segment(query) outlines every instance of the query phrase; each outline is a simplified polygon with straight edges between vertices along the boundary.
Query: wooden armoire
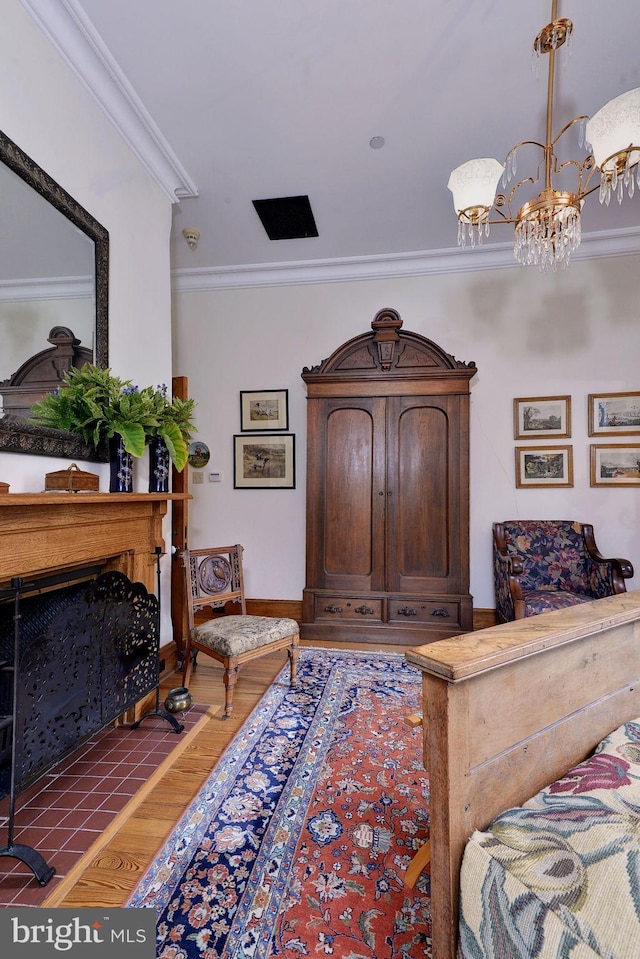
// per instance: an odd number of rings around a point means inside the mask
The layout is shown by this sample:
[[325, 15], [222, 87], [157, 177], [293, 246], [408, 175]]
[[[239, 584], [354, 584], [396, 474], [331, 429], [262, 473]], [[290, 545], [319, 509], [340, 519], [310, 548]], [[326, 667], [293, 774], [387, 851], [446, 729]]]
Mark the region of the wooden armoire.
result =
[[302, 369], [308, 397], [306, 586], [303, 595], [302, 638], [313, 640], [422, 644], [472, 630], [472, 598], [469, 592], [469, 386], [476, 364], [460, 362], [423, 336], [402, 330], [402, 320], [394, 309], [383, 309], [372, 319], [372, 330], [347, 341], [316, 367]]

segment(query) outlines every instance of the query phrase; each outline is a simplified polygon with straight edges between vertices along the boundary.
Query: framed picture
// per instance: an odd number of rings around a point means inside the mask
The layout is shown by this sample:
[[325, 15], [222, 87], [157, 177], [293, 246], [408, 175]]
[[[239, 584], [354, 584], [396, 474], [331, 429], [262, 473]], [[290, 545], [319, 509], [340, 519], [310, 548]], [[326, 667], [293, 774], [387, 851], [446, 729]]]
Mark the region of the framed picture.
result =
[[288, 389], [273, 391], [240, 391], [241, 411], [241, 432], [251, 432], [273, 430], [288, 430]]
[[573, 467], [572, 446], [531, 446], [529, 447], [516, 447], [515, 452], [516, 488], [541, 487], [573, 487]]
[[514, 399], [514, 436], [515, 440], [544, 438], [548, 437], [567, 438], [571, 437], [571, 396], [556, 396], [554, 397], [527, 397]]
[[295, 434], [281, 434], [273, 437], [238, 435], [234, 435], [234, 488], [239, 489], [268, 488], [295, 488]]
[[624, 392], [620, 393], [588, 394], [588, 424], [589, 436], [610, 435], [640, 435], [640, 392]]
[[590, 445], [590, 486], [614, 486], [625, 487], [640, 486], [640, 444], [618, 444]]

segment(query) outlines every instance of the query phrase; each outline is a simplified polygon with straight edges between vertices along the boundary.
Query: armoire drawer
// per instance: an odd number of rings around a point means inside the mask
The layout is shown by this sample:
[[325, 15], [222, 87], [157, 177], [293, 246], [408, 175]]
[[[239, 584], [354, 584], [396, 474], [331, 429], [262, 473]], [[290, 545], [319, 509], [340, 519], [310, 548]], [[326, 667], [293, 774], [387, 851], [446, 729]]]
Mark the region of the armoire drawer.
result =
[[382, 621], [382, 600], [367, 598], [316, 596], [316, 620], [339, 620], [362, 621]]
[[402, 598], [400, 599], [388, 599], [388, 622], [397, 624], [428, 623], [435, 627], [460, 626], [460, 602], [449, 600], [418, 600]]

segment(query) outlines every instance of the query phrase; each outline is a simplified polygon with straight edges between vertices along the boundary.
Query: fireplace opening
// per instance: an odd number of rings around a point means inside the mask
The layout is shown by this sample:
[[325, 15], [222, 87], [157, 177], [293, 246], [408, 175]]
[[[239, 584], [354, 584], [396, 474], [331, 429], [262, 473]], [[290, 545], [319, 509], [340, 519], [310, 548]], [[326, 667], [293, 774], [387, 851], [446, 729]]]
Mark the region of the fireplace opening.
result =
[[[59, 586], [60, 576], [51, 577], [23, 585], [26, 595], [19, 595], [18, 620], [19, 642], [19, 660], [33, 657], [32, 648], [51, 635], [52, 629], [64, 641], [65, 622], [68, 618], [70, 609], [79, 601], [87, 590], [87, 579], [100, 573], [100, 568], [96, 567], [72, 574], [74, 581], [70, 585]], [[2, 591], [5, 597], [0, 606], [0, 794], [7, 794], [11, 787], [12, 756], [13, 750], [15, 664], [16, 656], [16, 589]], [[39, 749], [32, 758], [29, 770], [17, 769], [16, 787], [18, 792], [45, 771], [51, 765]], [[38, 684], [40, 697], [47, 702], [46, 682], [43, 677]], [[55, 711], [55, 704], [50, 702], [51, 709]]]
[[[12, 600], [0, 605], [0, 715], [5, 726], [4, 765], [10, 767], [14, 793], [20, 793], [88, 738], [118, 718], [159, 684], [159, 611], [156, 597], [120, 572], [109, 571], [88, 582], [77, 582], [51, 590], [43, 585], [35, 596], [31, 584], [14, 584]], [[6, 743], [6, 726], [11, 725], [11, 744]]]
[[[18, 578], [12, 580], [11, 589], [2, 591], [0, 614], [0, 733], [3, 737], [0, 774], [4, 776], [10, 797], [7, 846], [0, 847], [0, 856], [12, 856], [29, 864], [41, 885], [45, 885], [54, 873], [36, 850], [13, 842], [16, 797], [45, 773], [101, 729], [117, 719], [155, 690], [157, 714], [160, 679], [159, 662], [159, 600], [140, 583], [134, 583], [122, 572], [111, 570], [92, 580], [61, 585], [59, 579], [27, 583]], [[177, 733], [185, 727], [167, 714]]]

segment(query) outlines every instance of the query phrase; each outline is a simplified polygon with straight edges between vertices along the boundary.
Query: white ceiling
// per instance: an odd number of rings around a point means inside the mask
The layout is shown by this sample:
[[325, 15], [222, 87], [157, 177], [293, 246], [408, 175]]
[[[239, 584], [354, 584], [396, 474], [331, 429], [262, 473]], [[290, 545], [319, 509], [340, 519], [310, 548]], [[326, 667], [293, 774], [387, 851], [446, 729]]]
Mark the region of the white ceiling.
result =
[[[457, 230], [447, 179], [452, 168], [475, 156], [495, 156], [502, 161], [517, 140], [544, 139], [547, 58], [541, 60], [537, 80], [531, 54], [533, 39], [551, 15], [551, 0], [207, 0], [54, 0], [78, 21], [104, 60], [112, 56], [183, 175], [178, 192], [198, 191], [175, 205], [173, 257], [178, 270], [391, 256], [455, 249]], [[640, 85], [640, 2], [631, 0], [560, 0], [559, 15], [574, 20], [571, 57], [558, 59], [554, 133], [577, 114], [591, 114], [613, 96]], [[319, 233], [317, 238], [269, 241], [251, 200], [300, 194], [309, 195]], [[640, 196], [602, 210], [595, 194], [585, 202], [582, 233], [630, 228], [640, 236]], [[490, 243], [512, 243], [511, 226], [494, 226]], [[190, 251], [181, 234], [186, 227], [201, 231], [199, 248]], [[374, 151], [368, 144], [373, 136], [385, 137], [385, 147]], [[22, 0], [28, 8], [43, 7], [43, 0]]]

